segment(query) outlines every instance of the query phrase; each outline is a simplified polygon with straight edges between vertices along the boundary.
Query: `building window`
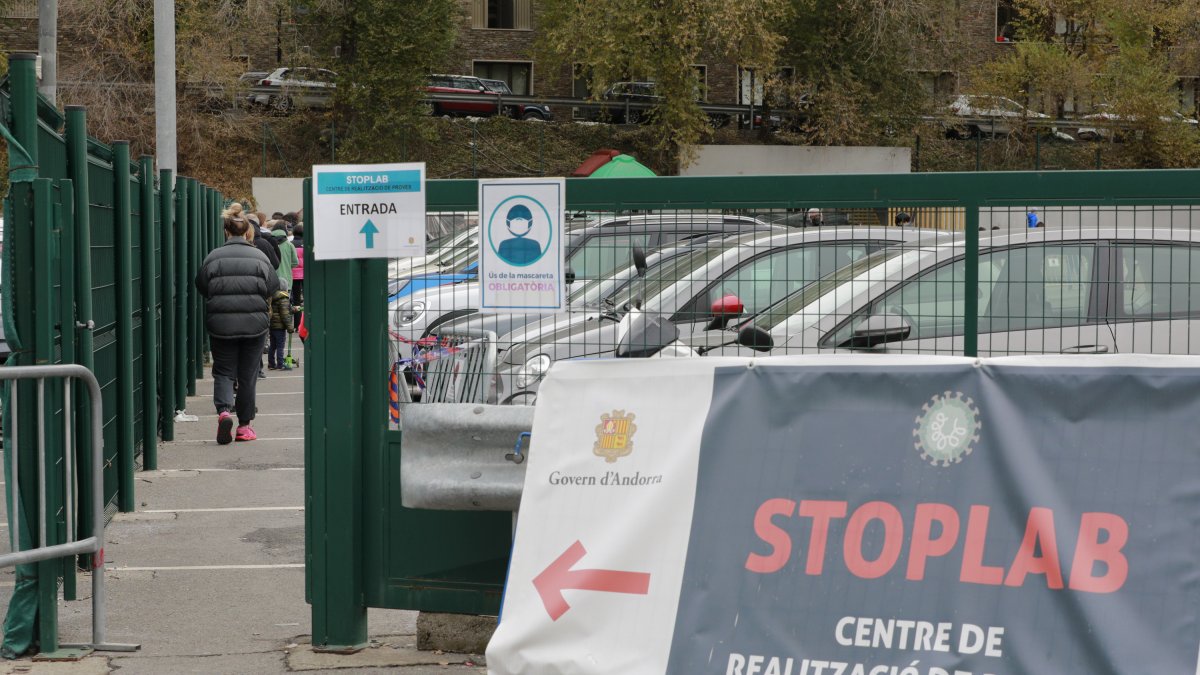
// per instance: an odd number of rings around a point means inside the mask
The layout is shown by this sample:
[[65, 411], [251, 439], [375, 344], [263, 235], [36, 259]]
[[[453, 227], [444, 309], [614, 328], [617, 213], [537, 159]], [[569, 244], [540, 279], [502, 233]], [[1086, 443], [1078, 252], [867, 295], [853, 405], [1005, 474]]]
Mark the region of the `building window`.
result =
[[1017, 10], [1013, 4], [1012, 0], [998, 0], [996, 8], [996, 22], [995, 41], [998, 43], [1010, 43], [1015, 41], [1016, 37], [1016, 25], [1019, 19], [1019, 15]]
[[1200, 93], [1200, 78], [1194, 77], [1180, 77], [1175, 85], [1178, 96], [1179, 108], [1180, 112], [1189, 117], [1195, 117], [1197, 113], [1200, 109], [1198, 97]]
[[532, 91], [532, 80], [531, 76], [532, 62], [500, 62], [478, 61], [474, 63], [473, 70], [475, 76], [484, 79], [502, 80], [507, 83], [513, 94], [523, 96], [530, 95]]
[[707, 68], [705, 65], [692, 65], [696, 78], [696, 82], [694, 86], [694, 99], [703, 103], [708, 101]]
[[13, 0], [9, 2], [0, 2], [0, 18], [19, 19], [38, 19], [38, 4], [37, 0]]
[[922, 86], [926, 93], [940, 98], [952, 95], [957, 91], [957, 74], [952, 71], [919, 71], [918, 73]]
[[762, 106], [764, 102], [764, 91], [773, 89], [769, 101], [773, 107], [786, 107], [789, 94], [788, 89], [795, 80], [795, 68], [790, 66], [781, 67], [776, 70], [774, 76], [765, 77], [758, 68], [746, 66], [739, 66], [738, 104]]
[[503, 29], [528, 30], [532, 29], [532, 0], [472, 0], [472, 29]]

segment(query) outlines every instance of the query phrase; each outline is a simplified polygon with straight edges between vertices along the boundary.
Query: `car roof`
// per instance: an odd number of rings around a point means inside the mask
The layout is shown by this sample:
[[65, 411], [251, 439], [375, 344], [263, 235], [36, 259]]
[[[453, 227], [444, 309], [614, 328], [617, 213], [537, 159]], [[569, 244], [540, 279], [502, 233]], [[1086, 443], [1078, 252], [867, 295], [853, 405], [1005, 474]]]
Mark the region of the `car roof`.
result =
[[[1187, 227], [1174, 226], [1174, 227], [1150, 224], [1144, 226], [1114, 225], [1103, 225], [1056, 228], [1022, 228], [991, 235], [980, 234], [980, 248], [1029, 243], [1070, 242], [1117, 239], [1122, 240], [1143, 240], [1200, 243], [1200, 232]], [[1166, 220], [1170, 220], [1172, 215], [1167, 209], [1158, 213]]]
[[929, 228], [866, 226], [821, 226], [805, 228], [791, 228], [786, 232], [769, 234], [749, 233], [741, 236], [736, 243], [742, 245], [773, 247], [802, 242], [807, 242], [868, 239], [929, 244], [953, 241], [962, 238], [963, 233]]

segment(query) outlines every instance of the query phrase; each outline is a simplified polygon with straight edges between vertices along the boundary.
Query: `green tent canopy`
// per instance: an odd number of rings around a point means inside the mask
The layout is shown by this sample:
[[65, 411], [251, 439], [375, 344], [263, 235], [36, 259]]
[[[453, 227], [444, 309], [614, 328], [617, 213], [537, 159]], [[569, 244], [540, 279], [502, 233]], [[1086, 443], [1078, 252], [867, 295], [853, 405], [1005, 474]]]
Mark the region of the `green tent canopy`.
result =
[[637, 177], [652, 177], [656, 175], [652, 170], [640, 163], [633, 156], [622, 154], [614, 157], [607, 163], [601, 166], [591, 173], [590, 177], [610, 178]]

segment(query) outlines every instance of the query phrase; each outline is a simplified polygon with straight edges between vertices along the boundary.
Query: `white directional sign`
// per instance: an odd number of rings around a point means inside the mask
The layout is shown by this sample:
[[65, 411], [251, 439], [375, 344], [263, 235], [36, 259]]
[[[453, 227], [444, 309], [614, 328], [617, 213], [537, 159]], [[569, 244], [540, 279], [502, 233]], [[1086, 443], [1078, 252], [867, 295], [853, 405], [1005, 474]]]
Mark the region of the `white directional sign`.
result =
[[425, 255], [425, 223], [426, 203], [424, 163], [401, 163], [365, 165], [314, 165], [312, 179], [314, 218], [316, 225], [313, 246], [316, 259], [393, 258]]
[[534, 313], [552, 313], [561, 311], [564, 306], [565, 270], [563, 232], [565, 193], [565, 181], [561, 178], [479, 180], [480, 256], [479, 261], [480, 311], [484, 313], [516, 311]]

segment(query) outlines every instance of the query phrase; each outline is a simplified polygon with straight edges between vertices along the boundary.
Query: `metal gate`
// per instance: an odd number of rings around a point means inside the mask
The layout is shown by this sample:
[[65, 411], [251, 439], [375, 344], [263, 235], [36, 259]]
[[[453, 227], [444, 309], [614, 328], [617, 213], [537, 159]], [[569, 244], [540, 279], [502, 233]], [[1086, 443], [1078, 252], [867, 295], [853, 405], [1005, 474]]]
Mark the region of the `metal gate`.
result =
[[[1096, 335], [1097, 343], [1074, 347], [1101, 351], [1104, 336], [1144, 325], [1131, 312], [1174, 307], [1200, 318], [1200, 170], [685, 178], [567, 179], [567, 211], [581, 234], [632, 223], [657, 223], [598, 252], [584, 262], [604, 268], [596, 281], [624, 273], [633, 243], [650, 250], [659, 266], [627, 283], [624, 299], [599, 304], [598, 312], [619, 311], [661, 285], [673, 290], [692, 283], [700, 294], [661, 304], [664, 317], [687, 321], [698, 336], [715, 322], [728, 346], [740, 338], [727, 328], [759, 316], [765, 328], [784, 330], [789, 316], [799, 329], [831, 327], [806, 353], [842, 348], [943, 353], [1039, 353], [1050, 348], [1047, 334], [1063, 325]], [[521, 457], [517, 438], [497, 440], [453, 419], [537, 400], [533, 385], [557, 359], [611, 354], [611, 344], [556, 345], [555, 356], [501, 335], [487, 336], [469, 304], [439, 307], [444, 317], [404, 334], [434, 303], [388, 296], [403, 293], [389, 273], [405, 266], [381, 260], [317, 261], [313, 244], [306, 247], [306, 314], [311, 337], [306, 346], [308, 600], [313, 604], [314, 645], [349, 650], [366, 643], [366, 606], [484, 614], [498, 612], [510, 545], [511, 513], [407, 509], [400, 487], [401, 455], [435, 452], [457, 454], [441, 464], [458, 473], [440, 477], [426, 504], [467, 510], [478, 486], [509, 455]], [[427, 210], [441, 222], [455, 222], [443, 268], [460, 275], [471, 270], [470, 230], [476, 218], [478, 183], [470, 179], [427, 182]], [[411, 384], [423, 402], [408, 404], [401, 419], [436, 414], [443, 401], [458, 401], [439, 425], [422, 418], [418, 448], [389, 425], [388, 381], [397, 355], [423, 363], [422, 351], [442, 351]], [[749, 261], [764, 261], [773, 247], [801, 247], [843, 230], [855, 246], [832, 249], [830, 268], [819, 255], [805, 272], [800, 264], [734, 277], [720, 267], [732, 245]], [[1200, 340], [1200, 328], [1165, 325], [1170, 317], [1147, 314], [1149, 335], [1130, 349], [1153, 351], [1161, 340], [1187, 351]], [[1144, 240], [1149, 248], [1180, 241], [1188, 259], [1130, 276], [1142, 252], [1124, 249], [1125, 243]], [[1037, 264], [1010, 255], [1006, 277], [986, 258], [1003, 237], [1015, 251], [1042, 239], [1054, 253]], [[899, 322], [869, 312], [880, 298], [900, 299], [904, 287], [920, 310]], [[1077, 248], [1062, 232], [1104, 230], [1103, 244], [1087, 243], [1086, 267], [1066, 255]], [[825, 292], [837, 287], [866, 304], [850, 311], [831, 304], [828, 315], [813, 314]], [[1002, 328], [1042, 329], [1041, 338], [1001, 339]], [[927, 264], [931, 273], [905, 282], [886, 277]], [[680, 237], [681, 226], [716, 220], [722, 226]], [[914, 238], [896, 237], [899, 214], [909, 215]], [[485, 449], [491, 460], [472, 469], [456, 455], [477, 457]], [[469, 354], [487, 342], [497, 355], [494, 360]], [[926, 346], [900, 340], [930, 330]], [[805, 227], [810, 214], [820, 211], [822, 227]], [[305, 213], [314, 213], [307, 186]]]

